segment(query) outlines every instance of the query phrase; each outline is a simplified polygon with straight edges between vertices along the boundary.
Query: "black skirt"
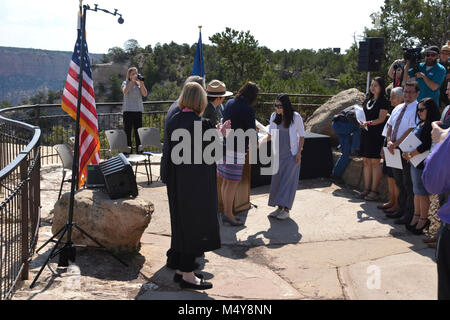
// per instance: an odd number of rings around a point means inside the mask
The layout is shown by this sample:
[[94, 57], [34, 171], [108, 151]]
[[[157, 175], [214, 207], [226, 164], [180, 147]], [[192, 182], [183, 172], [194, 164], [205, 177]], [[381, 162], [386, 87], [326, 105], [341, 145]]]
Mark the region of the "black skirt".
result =
[[362, 157], [374, 159], [382, 159], [380, 154], [384, 143], [384, 136], [383, 138], [382, 133], [385, 123], [382, 124], [368, 127], [368, 131], [364, 129], [361, 130], [360, 152], [360, 156]]

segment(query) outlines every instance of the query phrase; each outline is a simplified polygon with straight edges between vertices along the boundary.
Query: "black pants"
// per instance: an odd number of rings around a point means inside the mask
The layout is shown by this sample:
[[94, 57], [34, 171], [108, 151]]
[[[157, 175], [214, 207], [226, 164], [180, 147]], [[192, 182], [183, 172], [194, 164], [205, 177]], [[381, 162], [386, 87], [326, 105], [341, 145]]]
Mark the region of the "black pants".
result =
[[404, 216], [408, 224], [411, 221], [414, 213], [414, 199], [413, 188], [410, 171], [410, 165], [407, 161], [402, 158], [403, 170], [397, 169], [392, 168], [394, 178], [399, 191], [398, 200], [400, 211]]
[[136, 143], [136, 152], [138, 152], [138, 149], [141, 143], [139, 137], [138, 132], [138, 128], [142, 128], [142, 112], [124, 112], [123, 114], [123, 118], [124, 128], [127, 138], [127, 143], [132, 149], [132, 132], [134, 132], [134, 135]]
[[438, 284], [438, 300], [450, 300], [450, 225], [445, 225], [441, 228], [437, 248], [437, 258]]
[[195, 261], [196, 257], [200, 254], [187, 254], [176, 251], [170, 248], [167, 252], [167, 267], [171, 269], [178, 270], [182, 272], [191, 272], [195, 270], [200, 266]]

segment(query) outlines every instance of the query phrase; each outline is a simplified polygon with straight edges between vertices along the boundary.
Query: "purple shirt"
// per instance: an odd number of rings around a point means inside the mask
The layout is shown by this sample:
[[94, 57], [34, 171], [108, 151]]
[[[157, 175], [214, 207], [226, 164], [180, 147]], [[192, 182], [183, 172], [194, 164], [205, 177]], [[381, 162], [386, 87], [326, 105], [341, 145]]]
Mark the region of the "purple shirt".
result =
[[[432, 148], [432, 152], [425, 161], [425, 168], [422, 177], [424, 185], [428, 192], [434, 194], [441, 194], [450, 191], [450, 135], [448, 135], [446, 139], [441, 143], [437, 144]], [[440, 219], [450, 225], [450, 200], [440, 208], [437, 215]]]

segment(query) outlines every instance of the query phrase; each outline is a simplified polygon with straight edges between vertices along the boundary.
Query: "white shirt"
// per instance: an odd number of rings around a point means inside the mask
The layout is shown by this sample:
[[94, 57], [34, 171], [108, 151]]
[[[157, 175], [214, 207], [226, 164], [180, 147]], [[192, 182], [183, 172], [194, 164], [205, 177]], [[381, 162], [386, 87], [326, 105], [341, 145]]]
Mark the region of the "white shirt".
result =
[[[418, 123], [416, 116], [418, 102], [414, 101], [408, 105], [406, 110], [400, 123], [397, 133], [397, 140], [401, 138], [408, 129], [415, 128]], [[398, 118], [405, 103], [403, 103], [395, 107], [386, 125], [392, 126], [391, 134], [393, 133], [395, 124]]]
[[[302, 118], [298, 112], [294, 112], [294, 122], [290, 124], [289, 130], [290, 142], [291, 152], [294, 157], [297, 154], [299, 146], [299, 138], [305, 136], [304, 124]], [[270, 120], [269, 133], [272, 135], [277, 134], [277, 124], [274, 122], [276, 115], [275, 111], [271, 116]], [[272, 150], [276, 153], [277, 150]]]

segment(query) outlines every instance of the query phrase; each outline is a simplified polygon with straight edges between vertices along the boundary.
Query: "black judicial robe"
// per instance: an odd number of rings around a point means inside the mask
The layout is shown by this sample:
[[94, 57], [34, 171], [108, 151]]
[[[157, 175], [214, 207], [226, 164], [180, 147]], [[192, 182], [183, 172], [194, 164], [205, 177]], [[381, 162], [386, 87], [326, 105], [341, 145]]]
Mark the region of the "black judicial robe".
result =
[[[208, 129], [213, 128], [209, 121], [201, 118], [193, 112], [180, 112], [173, 116], [167, 123], [167, 131], [169, 147], [164, 149], [162, 161], [166, 164], [160, 176], [164, 176], [168, 194], [172, 234], [171, 249], [180, 253], [197, 255], [220, 248], [221, 244], [220, 237], [218, 215], [218, 203], [216, 175], [216, 164], [207, 165], [202, 160], [202, 164], [193, 164], [194, 152], [194, 121], [202, 121], [202, 133]], [[191, 137], [191, 164], [183, 164], [175, 165], [170, 158], [173, 147], [180, 142], [171, 140], [173, 131], [179, 128], [189, 130]], [[202, 150], [207, 145], [202, 142]]]

